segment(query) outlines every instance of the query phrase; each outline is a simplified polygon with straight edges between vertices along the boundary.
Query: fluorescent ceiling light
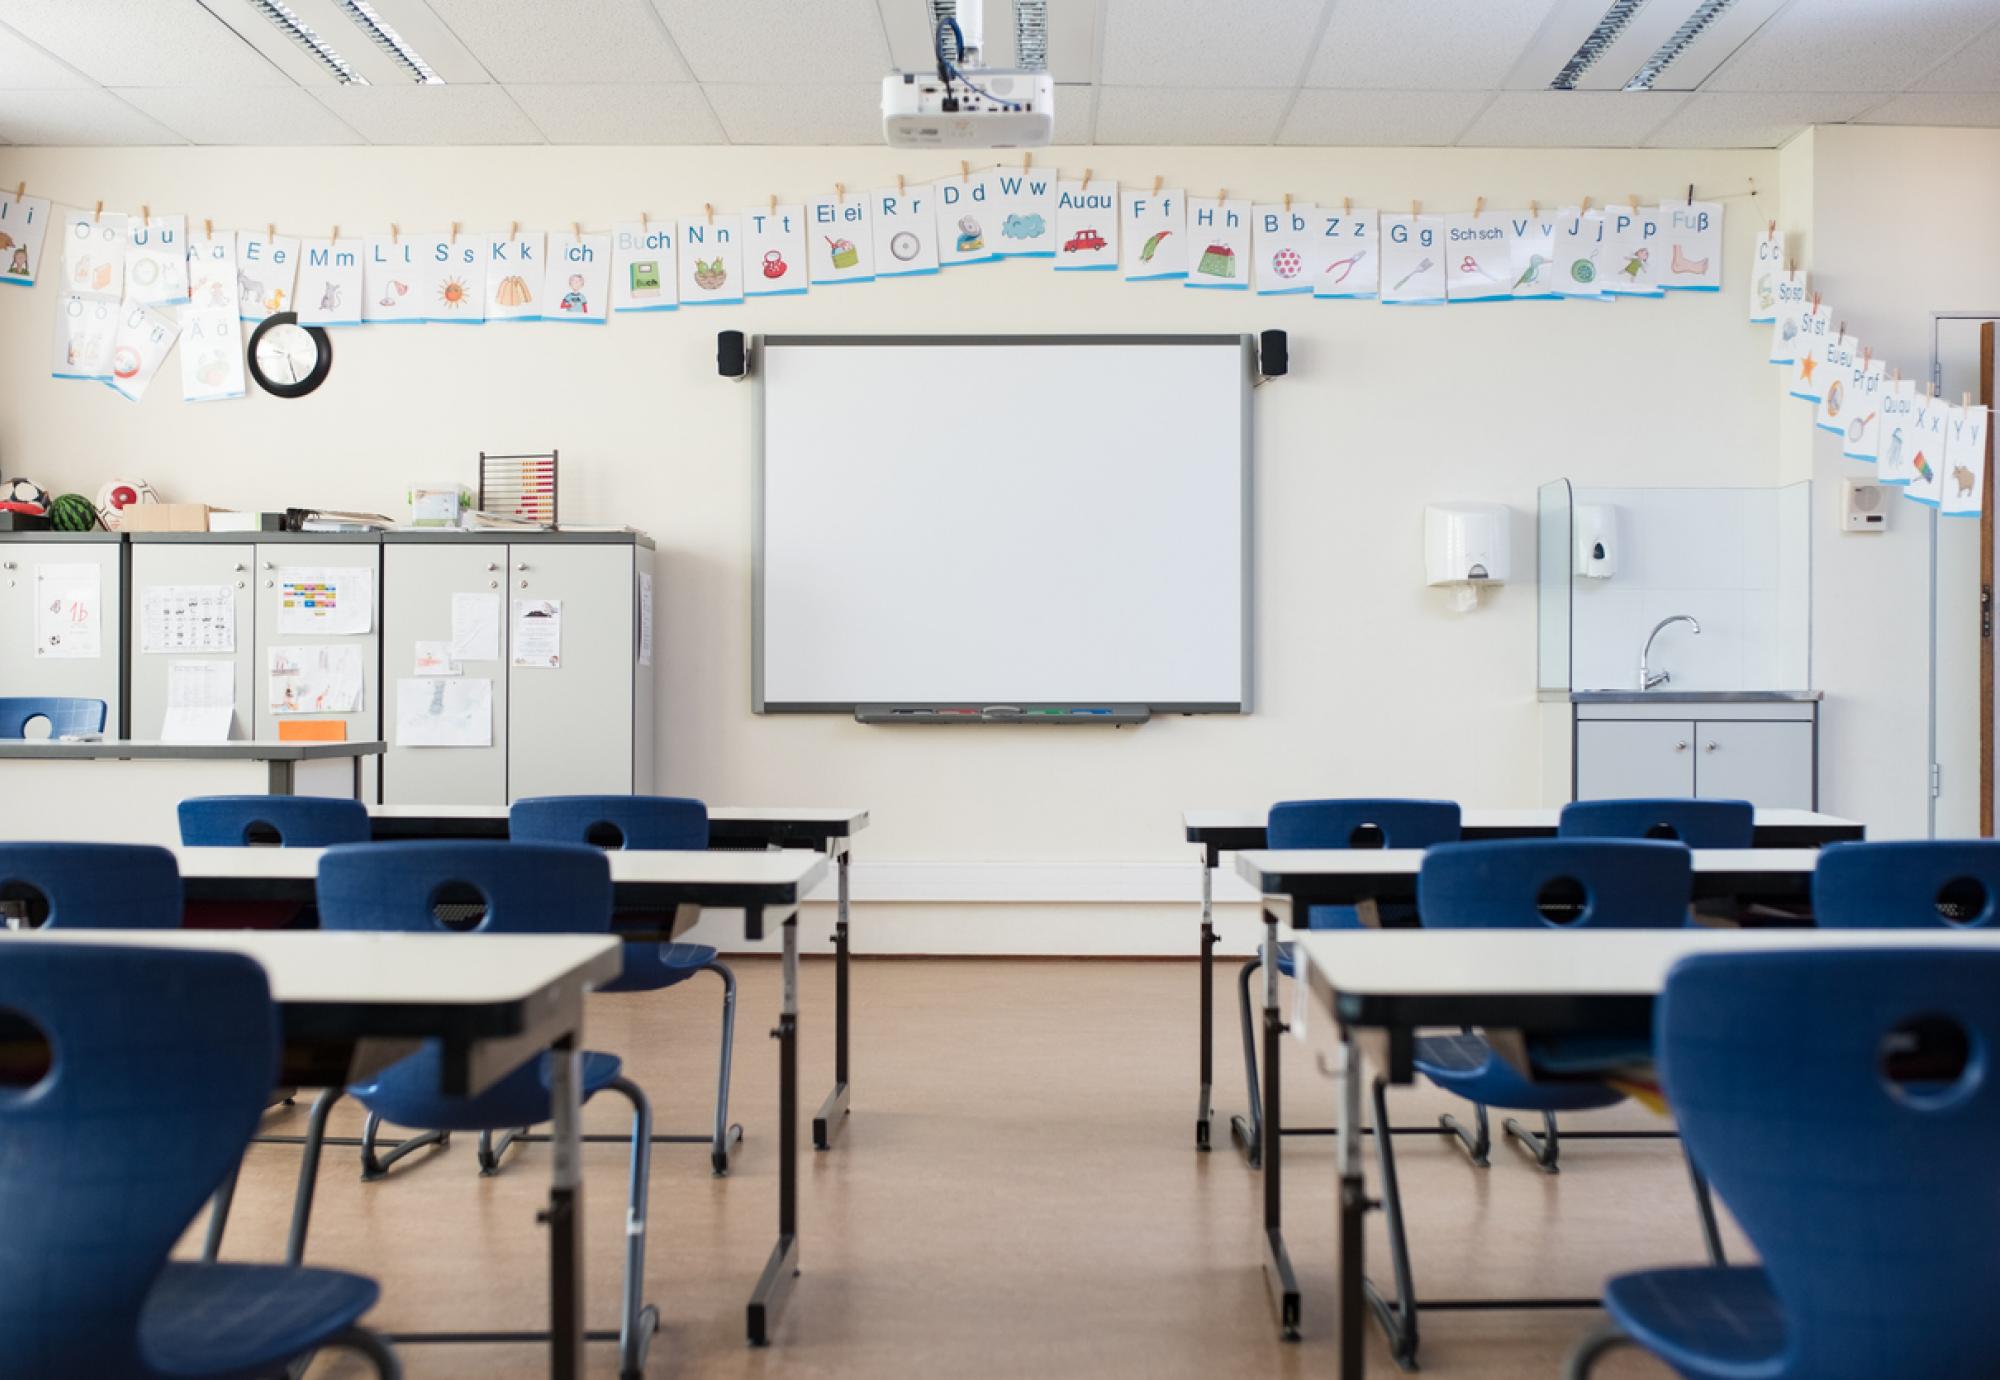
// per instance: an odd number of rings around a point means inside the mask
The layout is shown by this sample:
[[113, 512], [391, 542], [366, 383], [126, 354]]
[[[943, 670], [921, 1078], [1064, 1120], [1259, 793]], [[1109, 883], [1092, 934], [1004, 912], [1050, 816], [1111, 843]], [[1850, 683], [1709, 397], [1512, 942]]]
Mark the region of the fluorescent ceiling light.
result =
[[436, 74], [416, 51], [378, 14], [367, 0], [337, 0], [340, 9], [381, 49], [417, 82], [423, 84], [443, 84], [443, 79]]
[[282, 0], [247, 0], [248, 4], [266, 18], [296, 45], [327, 69], [343, 84], [369, 85], [366, 78], [356, 71], [348, 61], [329, 45]]
[[1625, 91], [1649, 91], [1661, 75], [1715, 20], [1732, 7], [1736, 0], [1701, 0], [1694, 11], [1664, 43], [1655, 51], [1624, 86]]
[[1573, 90], [1582, 76], [1617, 39], [1634, 17], [1646, 4], [1648, 0], [1614, 0], [1603, 16], [1550, 84], [1552, 90]]

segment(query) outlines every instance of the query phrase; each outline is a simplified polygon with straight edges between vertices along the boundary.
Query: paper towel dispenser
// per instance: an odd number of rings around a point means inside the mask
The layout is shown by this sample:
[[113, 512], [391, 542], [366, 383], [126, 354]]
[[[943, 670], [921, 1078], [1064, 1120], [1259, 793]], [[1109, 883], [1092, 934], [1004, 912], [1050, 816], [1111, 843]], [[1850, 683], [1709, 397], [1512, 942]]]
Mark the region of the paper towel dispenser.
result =
[[1617, 507], [1607, 504], [1577, 504], [1574, 510], [1573, 525], [1575, 552], [1575, 574], [1586, 578], [1607, 579], [1616, 573], [1621, 543]]
[[1456, 606], [1462, 610], [1475, 607], [1479, 588], [1504, 583], [1510, 576], [1509, 510], [1505, 505], [1467, 503], [1430, 505], [1425, 509], [1427, 584], [1457, 588]]

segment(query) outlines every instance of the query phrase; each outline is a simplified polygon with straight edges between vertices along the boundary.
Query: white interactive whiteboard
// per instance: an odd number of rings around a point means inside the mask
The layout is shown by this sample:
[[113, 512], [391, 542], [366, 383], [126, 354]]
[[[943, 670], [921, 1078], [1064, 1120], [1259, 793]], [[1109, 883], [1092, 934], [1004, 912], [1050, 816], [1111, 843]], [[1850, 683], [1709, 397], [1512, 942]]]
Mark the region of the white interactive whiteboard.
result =
[[759, 711], [850, 711], [864, 704], [1132, 703], [1161, 711], [1249, 710], [1252, 336], [1196, 336], [766, 337], [756, 343], [758, 432], [753, 707]]

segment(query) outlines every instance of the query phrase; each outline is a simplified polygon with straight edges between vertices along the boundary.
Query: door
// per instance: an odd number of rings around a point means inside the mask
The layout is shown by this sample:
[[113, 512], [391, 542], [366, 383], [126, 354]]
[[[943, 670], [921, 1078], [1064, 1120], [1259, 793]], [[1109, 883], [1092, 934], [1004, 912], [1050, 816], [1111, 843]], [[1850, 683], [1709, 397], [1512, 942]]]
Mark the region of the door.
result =
[[[502, 542], [458, 538], [435, 542], [385, 544], [382, 613], [385, 693], [384, 726], [388, 748], [383, 767], [383, 801], [402, 804], [503, 804], [507, 802], [507, 684], [504, 605], [508, 547]], [[489, 746], [406, 746], [401, 742], [398, 709], [402, 681], [419, 677], [414, 662], [417, 642], [452, 642], [455, 602], [460, 594], [492, 601], [495, 629], [495, 655], [490, 658], [459, 658], [459, 679], [486, 682], [493, 706]]]
[[1577, 723], [1576, 778], [1577, 800], [1644, 797], [1686, 797], [1694, 795], [1694, 768], [1691, 747], [1694, 726], [1690, 721], [1618, 720], [1581, 720]]
[[1759, 807], [1813, 809], [1813, 725], [1804, 721], [1718, 722], [1703, 721], [1695, 725], [1699, 751], [1696, 758], [1696, 795], [1705, 798], [1747, 799]]
[[[634, 790], [634, 667], [636, 655], [633, 548], [628, 545], [547, 542], [511, 544], [508, 562], [508, 799], [567, 793], [627, 793]], [[535, 626], [545, 645], [554, 639], [557, 665], [521, 665], [530, 648], [515, 630], [526, 613], [554, 614], [556, 626]]]
[[[1992, 832], [1991, 744], [1993, 719], [1990, 692], [1993, 647], [1991, 598], [1993, 537], [1992, 454], [1994, 428], [1990, 426], [1984, 478], [1985, 515], [1977, 521], [1928, 515], [1932, 530], [1932, 660], [1930, 694], [1931, 736], [1931, 834], [1935, 837], [1966, 837]], [[1933, 376], [1939, 396], [1954, 403], [1967, 396], [1976, 405], [1994, 405], [1994, 311], [1934, 313]]]
[[[251, 545], [225, 542], [135, 539], [131, 541], [130, 726], [132, 738], [157, 739], [161, 734], [168, 702], [171, 667], [178, 662], [230, 662], [233, 667], [234, 708], [229, 735], [232, 740], [253, 737], [255, 698], [252, 601], [248, 597], [255, 551]], [[187, 614], [198, 603], [223, 614], [205, 616], [198, 631]], [[149, 603], [148, 590], [161, 591], [161, 600]]]
[[[287, 724], [340, 722], [348, 742], [381, 738], [379, 628], [380, 544], [372, 542], [269, 542], [256, 545], [256, 632], [253, 671], [256, 738], [280, 740]], [[331, 584], [337, 603], [325, 626], [360, 626], [364, 631], [341, 633], [316, 632], [306, 605], [312, 591]], [[372, 757], [363, 760], [362, 800], [378, 800], [379, 761]], [[357, 588], [362, 591], [360, 613], [338, 602], [354, 600]], [[359, 699], [353, 699], [352, 676], [359, 672]], [[352, 709], [326, 707], [352, 702]]]
[[[105, 736], [121, 737], [122, 679], [120, 651], [123, 626], [121, 548], [116, 540], [49, 541], [19, 538], [0, 542], [0, 630], [0, 686], [8, 696], [71, 696], [105, 701], [107, 708]], [[43, 578], [60, 583], [43, 591], [96, 587], [97, 637], [93, 655], [87, 640], [71, 638], [67, 648], [46, 645], [38, 618], [36, 589]]]

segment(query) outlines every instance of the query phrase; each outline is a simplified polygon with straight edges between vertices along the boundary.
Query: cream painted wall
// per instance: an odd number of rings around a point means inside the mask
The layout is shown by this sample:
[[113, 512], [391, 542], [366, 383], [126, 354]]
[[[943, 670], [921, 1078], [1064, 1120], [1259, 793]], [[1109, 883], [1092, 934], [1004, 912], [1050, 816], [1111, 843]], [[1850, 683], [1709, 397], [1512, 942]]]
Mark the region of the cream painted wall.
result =
[[[471, 476], [477, 450], [561, 448], [566, 516], [638, 525], [660, 543], [661, 785], [719, 800], [865, 803], [875, 815], [857, 855], [866, 860], [1073, 864], [1081, 900], [1096, 862], [1187, 860], [1177, 815], [1187, 805], [1259, 805], [1284, 795], [1369, 792], [1448, 795], [1486, 806], [1539, 801], [1533, 540], [1535, 487], [1560, 474], [1589, 485], [1767, 485], [1778, 481], [1778, 425], [1761, 331], [1745, 324], [1745, 276], [1755, 224], [1774, 214], [1780, 157], [1767, 151], [1097, 149], [1044, 152], [1036, 161], [1146, 183], [1157, 171], [1192, 188], [1442, 210], [1659, 194], [1694, 183], [1701, 197], [1764, 188], [1760, 199], [1730, 199], [1724, 292], [1609, 305], [1541, 303], [1467, 311], [1236, 296], [1003, 264], [709, 312], [690, 310], [583, 331], [536, 325], [339, 332], [332, 381], [309, 400], [183, 405], [170, 372], [142, 405], [47, 376], [52, 289], [0, 291], [0, 469], [91, 492], [111, 472], [144, 474], [168, 496], [239, 507], [352, 506], [393, 511], [406, 481]], [[1230, 331], [1289, 329], [1294, 373], [1257, 396], [1256, 714], [1171, 720], [1119, 731], [881, 729], [829, 717], [759, 718], [749, 712], [750, 391], [714, 377], [714, 331]], [[179, 209], [222, 226], [414, 231], [444, 224], [606, 225], [613, 217], [750, 203], [955, 171], [956, 160], [893, 157], [886, 149], [0, 150], [0, 178], [72, 202]], [[857, 919], [862, 948], [1193, 948], [1188, 905], [1134, 892], [1131, 903], [1097, 907], [874, 907]], [[1512, 505], [1516, 581], [1464, 616], [1422, 585], [1422, 505], [1464, 498]], [[1006, 400], [969, 397], [969, 421]]]

